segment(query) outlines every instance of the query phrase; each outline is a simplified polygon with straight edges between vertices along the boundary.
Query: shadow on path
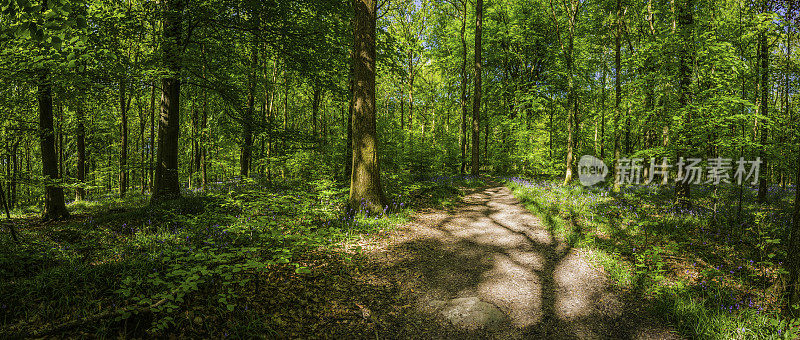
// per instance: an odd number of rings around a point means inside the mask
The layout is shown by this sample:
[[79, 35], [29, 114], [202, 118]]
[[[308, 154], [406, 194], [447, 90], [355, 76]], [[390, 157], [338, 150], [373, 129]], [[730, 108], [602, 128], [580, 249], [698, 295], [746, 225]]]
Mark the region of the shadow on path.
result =
[[543, 223], [531, 213], [503, 186], [489, 186], [466, 196], [461, 204], [447, 211], [433, 211], [419, 214], [413, 223], [403, 230], [385, 251], [383, 263], [402, 280], [412, 286], [421, 310], [430, 301], [474, 296], [499, 307], [509, 317], [509, 323], [500, 334], [475, 335], [507, 338], [586, 339], [653, 339], [678, 338], [662, 323], [642, 311], [641, 304], [613, 289], [606, 275], [587, 260], [585, 253], [571, 247], [563, 240], [556, 239]]

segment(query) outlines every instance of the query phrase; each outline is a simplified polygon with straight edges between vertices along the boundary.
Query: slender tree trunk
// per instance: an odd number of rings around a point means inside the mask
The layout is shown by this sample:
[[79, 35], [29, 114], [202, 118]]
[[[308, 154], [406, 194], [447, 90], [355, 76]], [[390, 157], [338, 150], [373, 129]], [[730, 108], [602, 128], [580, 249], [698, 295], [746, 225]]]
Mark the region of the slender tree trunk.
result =
[[156, 141], [155, 132], [155, 93], [156, 85], [154, 81], [151, 84], [150, 120], [149, 139], [149, 163], [148, 167], [149, 179], [149, 189], [153, 194], [154, 184], [154, 164], [153, 166], [155, 155], [155, 139]]
[[[615, 111], [613, 120], [614, 150], [614, 162], [618, 162], [620, 158], [619, 131], [619, 122], [621, 98], [621, 91], [622, 93], [620, 72], [621, 66], [621, 36], [622, 32], [621, 11], [621, 0], [617, 0], [616, 9], [617, 22], [615, 34], [615, 107], [614, 105]], [[618, 179], [617, 167], [614, 165], [614, 177], [613, 192], [620, 192], [620, 179]]]
[[606, 49], [604, 46], [603, 50], [602, 69], [602, 79], [601, 102], [601, 111], [600, 144], [600, 158], [605, 160], [605, 124], [606, 102], [606, 80], [607, 76], [606, 67]]
[[313, 91], [312, 106], [312, 110], [313, 134], [315, 137], [319, 137], [317, 123], [317, 119], [319, 108], [321, 97], [321, 90], [319, 85], [315, 85]]
[[482, 84], [481, 80], [482, 66], [481, 62], [482, 52], [481, 42], [482, 34], [483, 0], [476, 0], [476, 10], [475, 45], [474, 68], [475, 75], [473, 109], [472, 126], [472, 162], [471, 175], [479, 175], [480, 161], [479, 157], [480, 153], [479, 137], [480, 131], [480, 108], [482, 92]]
[[180, 70], [180, 49], [179, 42], [182, 37], [182, 15], [184, 7], [184, 0], [165, 0], [165, 9], [163, 23], [164, 41], [163, 46], [164, 50], [163, 59], [169, 73], [162, 80], [161, 116], [159, 123], [157, 162], [155, 172], [154, 192], [151, 200], [156, 202], [180, 197], [179, 169], [178, 164], [178, 148], [180, 121], [180, 95], [181, 81], [179, 76]]
[[138, 149], [139, 155], [139, 167], [141, 190], [141, 194], [144, 195], [147, 187], [147, 177], [148, 170], [145, 169], [145, 146], [146, 142], [145, 138], [146, 120], [145, 115], [144, 108], [142, 104], [142, 97], [141, 92], [137, 97], [137, 105], [139, 121], [139, 145]]
[[461, 154], [461, 160], [460, 173], [462, 176], [465, 174], [467, 161], [466, 156], [468, 142], [467, 137], [467, 91], [468, 77], [466, 68], [467, 64], [467, 44], [465, 36], [466, 32], [467, 10], [467, 0], [462, 0], [463, 7], [461, 13], [461, 22], [460, 39], [462, 47], [461, 80], [461, 123], [459, 139]]
[[413, 50], [410, 49], [409, 52], [409, 125], [408, 127], [412, 137], [413, 135], [413, 131], [414, 127], [413, 123], [414, 103], [414, 87], [415, 77], [413, 57]]
[[0, 200], [3, 206], [5, 212], [6, 218], [8, 221], [8, 227], [12, 238], [15, 243], [19, 242], [18, 234], [16, 228], [11, 220], [9, 205], [5, 197], [5, 194], [3, 190], [2, 185], [0, 185]]
[[[678, 99], [681, 110], [686, 110], [689, 104], [691, 95], [690, 91], [692, 72], [692, 48], [691, 43], [692, 39], [693, 15], [694, 0], [680, 0], [677, 9], [677, 18], [680, 37], [679, 58], [679, 76]], [[677, 156], [679, 159], [692, 152], [690, 140], [687, 129], [691, 127], [691, 112], [684, 112], [684, 118], [682, 136], [685, 142], [681, 145], [677, 145]], [[690, 190], [691, 184], [687, 181], [681, 181], [676, 184], [676, 203], [687, 208], [690, 206]]]
[[17, 200], [17, 188], [18, 184], [17, 181], [20, 177], [19, 170], [19, 161], [18, 152], [20, 141], [21, 140], [17, 140], [12, 148], [12, 175], [10, 185], [10, 198], [9, 206], [13, 209], [15, 207]]
[[39, 123], [40, 146], [42, 161], [42, 169], [45, 181], [45, 197], [44, 212], [43, 216], [45, 220], [56, 220], [69, 217], [69, 214], [66, 208], [64, 194], [63, 190], [60, 186], [60, 176], [58, 172], [58, 162], [55, 147], [55, 132], [53, 126], [53, 117], [52, 90], [49, 75], [49, 71], [44, 70], [41, 74], [38, 86]]
[[[356, 50], [355, 41], [353, 48], [350, 52], [351, 61], [349, 71], [349, 92], [350, 96], [348, 102], [348, 113], [346, 123], [347, 136], [345, 157], [346, 155], [345, 164], [345, 178], [350, 178], [352, 174], [353, 148], [353, 120], [355, 100], [355, 72], [354, 67], [356, 59], [355, 50]], [[353, 0], [354, 10], [355, 12], [355, 5], [357, 0]], [[356, 25], [354, 21], [352, 25]]]
[[[250, 68], [248, 78], [248, 88], [247, 105], [242, 122], [242, 146], [240, 160], [240, 177], [243, 179], [249, 176], [252, 159], [253, 137], [252, 121], [254, 116], [255, 106], [255, 96], [257, 76], [258, 56], [258, 44], [254, 35], [251, 44], [251, 49]], [[253, 28], [259, 28], [259, 17], [257, 13], [253, 13]]]
[[378, 152], [378, 138], [376, 130], [376, 111], [375, 102], [376, 56], [375, 41], [377, 17], [377, 0], [356, 0], [355, 4], [354, 39], [355, 44], [353, 66], [354, 70], [353, 113], [353, 125], [352, 129], [353, 151], [351, 181], [348, 204], [352, 210], [364, 209], [374, 213], [381, 212], [386, 204], [380, 179], [380, 172]]
[[574, 43], [575, 18], [577, 14], [577, 4], [573, 3], [569, 11], [569, 33], [567, 50], [565, 56], [568, 73], [568, 86], [569, 88], [567, 110], [568, 110], [568, 133], [566, 163], [566, 171], [564, 185], [572, 181], [573, 175], [575, 139], [577, 132], [577, 106], [576, 89], [574, 78], [574, 61], [573, 57]]
[[126, 104], [126, 83], [124, 79], [120, 79], [120, 103], [121, 125], [121, 148], [120, 152], [119, 187], [120, 197], [124, 197], [126, 193], [128, 177], [127, 164], [128, 138], [128, 127], [127, 112], [128, 108]]
[[80, 103], [76, 108], [77, 120], [76, 136], [77, 152], [77, 171], [76, 178], [78, 182], [78, 186], [76, 189], [76, 201], [80, 201], [85, 199], [86, 192], [84, 188], [85, 183], [86, 165], [85, 137], [84, 116], [84, 111], [83, 107]]
[[[793, 218], [793, 227], [790, 233], [790, 238], [787, 251], [787, 267], [789, 274], [788, 283], [786, 291], [786, 304], [784, 310], [784, 314], [788, 316], [797, 316], [797, 310], [794, 306], [800, 303], [800, 210], [800, 190], [795, 190]], [[800, 150], [796, 156], [798, 158], [797, 163], [798, 167], [795, 179], [795, 185], [800, 182]]]
[[[760, 106], [759, 110], [761, 115], [765, 117], [769, 117], [769, 52], [766, 32], [759, 32], [759, 45], [760, 47], [758, 59], [760, 63], [759, 69], [761, 78], [760, 80], [761, 84], [760, 88], [761, 92]], [[760, 171], [757, 196], [757, 202], [762, 204], [765, 200], [768, 182], [767, 171], [768, 167], [766, 150], [767, 138], [769, 130], [764, 120], [760, 125], [760, 141], [759, 156], [762, 162], [761, 166], [764, 171]]]

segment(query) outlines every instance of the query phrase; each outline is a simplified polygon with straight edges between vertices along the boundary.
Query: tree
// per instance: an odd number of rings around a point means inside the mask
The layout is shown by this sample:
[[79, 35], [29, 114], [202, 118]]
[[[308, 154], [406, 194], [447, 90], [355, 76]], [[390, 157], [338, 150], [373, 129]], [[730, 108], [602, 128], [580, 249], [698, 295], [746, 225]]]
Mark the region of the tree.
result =
[[127, 113], [128, 109], [126, 101], [126, 82], [122, 77], [119, 84], [120, 88], [119, 92], [120, 96], [121, 134], [120, 166], [119, 173], [119, 186], [120, 198], [125, 196], [128, 184], [127, 158], [128, 148], [128, 122]]
[[460, 15], [460, 25], [459, 35], [462, 55], [460, 67], [460, 103], [461, 121], [459, 133], [460, 159], [460, 173], [463, 177], [466, 171], [466, 155], [468, 142], [467, 139], [467, 91], [468, 82], [467, 65], [467, 50], [466, 33], [467, 11], [467, 0], [457, 0], [452, 3]]
[[[769, 79], [770, 75], [769, 44], [767, 37], [766, 27], [759, 28], [758, 39], [758, 47], [759, 45], [758, 56], [760, 81], [759, 86], [760, 91], [759, 108], [760, 115], [764, 117], [769, 117], [769, 98], [770, 88]], [[757, 203], [763, 203], [766, 196], [768, 180], [767, 173], [767, 159], [766, 150], [767, 138], [769, 132], [767, 119], [763, 119], [759, 125], [760, 139], [759, 156], [764, 163], [762, 164], [765, 170], [760, 172], [758, 187], [757, 198]], [[769, 5], [769, 1], [763, 1], [762, 6], [762, 14], [770, 10]], [[768, 27], [768, 21], [763, 24]]]
[[180, 129], [180, 97], [181, 81], [180, 77], [181, 65], [181, 51], [184, 0], [165, 0], [163, 4], [163, 62], [167, 72], [166, 76], [162, 80], [161, 113], [158, 125], [158, 148], [154, 179], [154, 189], [151, 200], [155, 202], [172, 199], [180, 197], [180, 190], [178, 160], [178, 140]]
[[378, 138], [376, 130], [375, 84], [376, 74], [376, 47], [375, 42], [377, 18], [377, 2], [373, 0], [355, 0], [354, 38], [353, 63], [354, 76], [353, 91], [352, 141], [353, 147], [352, 170], [350, 180], [350, 189], [348, 202], [351, 209], [363, 208], [371, 212], [381, 212], [385, 206], [385, 200], [380, 179], [380, 169], [378, 159]]
[[472, 162], [471, 175], [478, 175], [480, 166], [480, 145], [479, 141], [480, 127], [480, 110], [482, 90], [481, 74], [482, 70], [481, 60], [482, 54], [481, 42], [482, 34], [483, 4], [483, 0], [477, 0], [475, 12], [476, 13], [474, 67], [475, 76], [473, 106], [472, 127]]
[[45, 189], [45, 200], [43, 216], [45, 220], [55, 220], [70, 217], [66, 207], [63, 189], [59, 183], [61, 178], [58, 169], [58, 162], [55, 147], [55, 133], [53, 125], [53, 117], [52, 88], [49, 70], [40, 70], [41, 74], [38, 85], [39, 129], [40, 143], [42, 166], [42, 171], [46, 182]]
[[77, 156], [77, 165], [76, 178], [78, 182], [78, 186], [75, 191], [76, 195], [75, 199], [78, 201], [85, 199], [86, 192], [84, 185], [86, 170], [86, 160], [85, 137], [84, 116], [83, 105], [78, 104], [76, 110], [76, 117], [77, 123], [76, 134]]
[[[691, 137], [690, 132], [692, 121], [692, 114], [690, 106], [692, 74], [692, 61], [693, 57], [692, 52], [692, 33], [694, 21], [693, 10], [694, 12], [694, 0], [678, 0], [676, 5], [677, 13], [677, 24], [679, 36], [678, 71], [678, 102], [680, 113], [683, 117], [682, 126], [682, 135], [683, 143], [678, 142], [677, 151], [677, 157], [680, 159], [692, 152], [690, 144]], [[690, 204], [690, 185], [689, 181], [679, 181], [676, 185], [676, 203], [687, 208]]]

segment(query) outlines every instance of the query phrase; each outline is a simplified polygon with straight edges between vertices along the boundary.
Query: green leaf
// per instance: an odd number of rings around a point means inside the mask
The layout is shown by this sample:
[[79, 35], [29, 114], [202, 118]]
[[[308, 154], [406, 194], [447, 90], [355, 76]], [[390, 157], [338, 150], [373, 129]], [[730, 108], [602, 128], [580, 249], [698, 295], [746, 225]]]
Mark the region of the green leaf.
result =
[[22, 28], [24, 29], [19, 29], [15, 32], [15, 36], [18, 38], [22, 39], [26, 39], [30, 38], [30, 30], [26, 28]]

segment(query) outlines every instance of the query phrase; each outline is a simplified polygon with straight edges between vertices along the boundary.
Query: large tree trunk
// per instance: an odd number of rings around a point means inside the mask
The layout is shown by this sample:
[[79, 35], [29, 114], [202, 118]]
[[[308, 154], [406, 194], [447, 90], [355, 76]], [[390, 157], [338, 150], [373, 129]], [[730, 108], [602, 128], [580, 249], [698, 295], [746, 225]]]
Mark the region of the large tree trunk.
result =
[[380, 179], [380, 172], [378, 152], [378, 138], [376, 130], [376, 109], [375, 104], [376, 54], [375, 43], [377, 15], [377, 0], [355, 0], [354, 40], [355, 44], [353, 64], [354, 74], [352, 132], [353, 150], [351, 180], [348, 204], [352, 210], [364, 209], [374, 213], [382, 211], [385, 206], [385, 200]]
[[155, 172], [154, 192], [151, 200], [155, 202], [172, 199], [180, 197], [180, 186], [178, 174], [178, 147], [180, 120], [180, 93], [181, 83], [179, 75], [180, 71], [180, 56], [181, 52], [179, 42], [182, 37], [182, 15], [184, 4], [184, 0], [166, 0], [164, 4], [164, 15], [163, 24], [164, 46], [163, 61], [169, 73], [162, 80], [161, 116], [159, 121], [157, 162]]
[[86, 163], [85, 138], [84, 115], [83, 106], [79, 104], [76, 109], [77, 117], [76, 139], [77, 149], [77, 171], [76, 178], [78, 182], [78, 185], [76, 189], [76, 202], [85, 199], [86, 192], [83, 186], [85, 185]]
[[483, 0], [477, 0], [475, 12], [476, 14], [475, 41], [475, 53], [474, 57], [475, 69], [474, 98], [473, 103], [472, 132], [472, 156], [471, 175], [478, 175], [480, 166], [480, 140], [479, 136], [480, 132], [480, 107], [482, 92], [482, 85], [481, 78], [482, 68], [481, 64], [482, 50], [481, 46], [482, 32]]
[[126, 84], [124, 79], [120, 79], [120, 103], [121, 125], [121, 148], [120, 152], [119, 187], [120, 197], [124, 197], [126, 193], [128, 176], [127, 167], [128, 136], [127, 106], [126, 103]]
[[40, 145], [42, 161], [42, 169], [45, 181], [45, 200], [43, 218], [46, 220], [56, 220], [69, 217], [69, 214], [66, 208], [63, 189], [59, 186], [60, 178], [58, 171], [58, 162], [55, 147], [55, 133], [53, 125], [52, 89], [49, 77], [49, 71], [42, 71], [38, 86], [39, 124]]

